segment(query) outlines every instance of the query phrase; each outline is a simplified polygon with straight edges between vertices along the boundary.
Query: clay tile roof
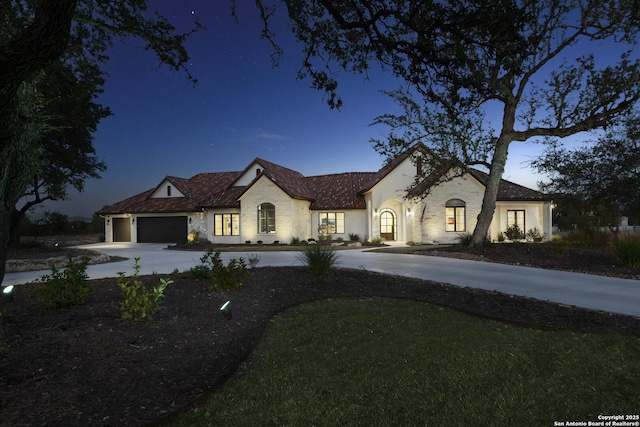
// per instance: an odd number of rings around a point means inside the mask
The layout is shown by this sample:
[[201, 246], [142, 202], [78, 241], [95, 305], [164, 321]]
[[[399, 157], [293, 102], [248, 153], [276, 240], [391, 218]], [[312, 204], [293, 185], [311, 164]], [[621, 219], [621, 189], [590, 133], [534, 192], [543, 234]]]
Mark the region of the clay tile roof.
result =
[[352, 172], [346, 173], [315, 176], [305, 178], [306, 185], [314, 195], [314, 200], [310, 207], [312, 209], [366, 209], [364, 197], [360, 194], [360, 190], [366, 187], [377, 174], [374, 172]]
[[305, 183], [304, 177], [301, 173], [267, 161], [256, 157], [255, 162], [259, 163], [263, 168], [262, 172], [256, 179], [256, 180], [262, 175], [266, 176], [277, 185], [291, 197], [293, 198], [307, 200], [313, 200], [313, 195], [306, 186]]
[[228, 189], [229, 185], [237, 178], [238, 172], [221, 172], [217, 173], [205, 173], [196, 175], [189, 179], [174, 177], [167, 177], [160, 182], [168, 181], [186, 197], [173, 197], [151, 198], [152, 194], [156, 191], [158, 187], [149, 190], [104, 208], [96, 213], [100, 214], [125, 213], [147, 213], [199, 211], [204, 207], [221, 207], [240, 206], [235, 196], [238, 192], [237, 188]]
[[[499, 201], [546, 201], [551, 199], [548, 195], [506, 180], [502, 179], [498, 190], [497, 199]], [[469, 169], [469, 174], [477, 180], [485, 187], [488, 178], [488, 174], [474, 169]]]

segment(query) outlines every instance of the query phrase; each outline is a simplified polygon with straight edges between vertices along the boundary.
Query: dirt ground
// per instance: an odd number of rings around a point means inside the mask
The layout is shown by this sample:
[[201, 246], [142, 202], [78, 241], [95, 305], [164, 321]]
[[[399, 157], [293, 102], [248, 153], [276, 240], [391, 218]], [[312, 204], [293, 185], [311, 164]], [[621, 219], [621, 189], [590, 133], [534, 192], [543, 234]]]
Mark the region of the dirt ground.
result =
[[[258, 268], [239, 290], [207, 293], [204, 279], [195, 279], [183, 274], [169, 276], [175, 282], [168, 286], [161, 310], [151, 322], [121, 321], [119, 309], [121, 295], [114, 278], [93, 281], [93, 291], [84, 305], [62, 310], [46, 310], [35, 285], [16, 287], [14, 301], [1, 305], [4, 351], [0, 355], [0, 425], [27, 426], [145, 425], [162, 423], [171, 415], [212, 392], [237, 369], [255, 345], [273, 315], [291, 306], [318, 299], [349, 297], [386, 297], [411, 299], [445, 306], [491, 318], [543, 328], [568, 328], [573, 330], [640, 335], [640, 318], [618, 315], [439, 283], [381, 275], [359, 270], [338, 270], [330, 280], [311, 275], [301, 268]], [[498, 258], [500, 262], [637, 278], [640, 271], [621, 267], [614, 258], [600, 251], [542, 250], [543, 245], [492, 245], [475, 250], [452, 248], [424, 251], [425, 255], [454, 256], [488, 261]], [[226, 301], [231, 301], [233, 317], [227, 320], [218, 309]], [[145, 284], [157, 285], [162, 275], [144, 276]]]

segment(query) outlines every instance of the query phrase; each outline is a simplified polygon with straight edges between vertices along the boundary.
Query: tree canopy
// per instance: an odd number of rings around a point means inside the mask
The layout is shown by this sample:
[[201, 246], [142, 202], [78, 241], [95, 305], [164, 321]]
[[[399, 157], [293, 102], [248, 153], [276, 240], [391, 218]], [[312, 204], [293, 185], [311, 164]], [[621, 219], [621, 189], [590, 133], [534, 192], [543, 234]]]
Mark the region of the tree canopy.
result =
[[495, 209], [498, 186], [504, 170], [510, 144], [538, 137], [563, 137], [606, 126], [634, 105], [640, 96], [640, 62], [632, 55], [638, 32], [640, 4], [629, 0], [504, 0], [448, 1], [424, 0], [361, 0], [336, 2], [329, 0], [257, 0], [265, 25], [263, 36], [278, 42], [268, 23], [280, 4], [286, 7], [295, 36], [304, 46], [304, 56], [299, 75], [311, 79], [313, 87], [327, 92], [330, 107], [339, 108], [343, 102], [339, 95], [339, 71], [366, 73], [374, 66], [380, 65], [402, 81], [401, 88], [391, 94], [403, 104], [406, 115], [383, 115], [375, 121], [392, 127], [388, 140], [377, 142], [377, 149], [390, 156], [404, 150], [415, 140], [421, 140], [455, 165], [486, 164], [490, 169], [481, 212], [473, 236], [473, 244], [479, 244], [486, 238]]
[[621, 216], [627, 216], [634, 223], [640, 222], [640, 112], [633, 111], [618, 125], [610, 127], [600, 138], [573, 149], [568, 149], [560, 145], [555, 141], [551, 142], [540, 157], [532, 162], [532, 166], [538, 171], [548, 176], [548, 180], [539, 184], [542, 189], [553, 195], [558, 202], [558, 225], [563, 229], [600, 227], [609, 226], [615, 229], [619, 225]]
[[100, 68], [108, 59], [108, 51], [119, 38], [136, 37], [145, 42], [145, 49], [154, 53], [162, 63], [174, 70], [185, 72], [188, 79], [196, 82], [186, 68], [189, 56], [184, 44], [189, 35], [201, 27], [197, 21], [188, 33], [179, 33], [166, 18], [150, 9], [147, 0], [126, 0], [115, 2], [106, 2], [99, 0], [18, 0], [0, 3], [0, 97], [0, 204], [0, 280], [3, 276], [11, 219], [15, 214], [16, 202], [29, 191], [40, 191], [45, 188], [49, 197], [63, 197], [65, 191], [63, 181], [80, 189], [85, 178], [93, 176], [105, 166], [94, 157], [90, 135], [101, 118], [108, 114], [108, 110], [93, 101], [103, 88], [104, 76]]

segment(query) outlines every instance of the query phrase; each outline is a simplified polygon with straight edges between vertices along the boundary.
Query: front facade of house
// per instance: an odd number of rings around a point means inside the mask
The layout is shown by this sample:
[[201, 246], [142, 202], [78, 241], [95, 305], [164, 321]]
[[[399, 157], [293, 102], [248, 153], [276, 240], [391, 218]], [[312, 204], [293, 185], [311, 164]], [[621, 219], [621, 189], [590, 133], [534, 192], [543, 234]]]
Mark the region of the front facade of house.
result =
[[[349, 240], [354, 233], [364, 240], [381, 238], [387, 241], [426, 243], [455, 243], [461, 234], [473, 232], [481, 207], [487, 175], [475, 170], [431, 187], [427, 197], [407, 197], [408, 191], [414, 184], [422, 145], [418, 145], [390, 162], [378, 172], [355, 172], [306, 177], [298, 172], [261, 159], [255, 159], [244, 171], [199, 174], [189, 179], [166, 176], [157, 187], [102, 209], [97, 213], [105, 218], [105, 236], [107, 242], [155, 242], [172, 243], [186, 241], [189, 236], [205, 237], [212, 242], [225, 244], [291, 242], [295, 237], [301, 240], [329, 235], [334, 239]], [[551, 234], [551, 200], [541, 193], [503, 180], [500, 187], [489, 237], [494, 240], [511, 225], [516, 224], [524, 231], [535, 229], [549, 238]]]

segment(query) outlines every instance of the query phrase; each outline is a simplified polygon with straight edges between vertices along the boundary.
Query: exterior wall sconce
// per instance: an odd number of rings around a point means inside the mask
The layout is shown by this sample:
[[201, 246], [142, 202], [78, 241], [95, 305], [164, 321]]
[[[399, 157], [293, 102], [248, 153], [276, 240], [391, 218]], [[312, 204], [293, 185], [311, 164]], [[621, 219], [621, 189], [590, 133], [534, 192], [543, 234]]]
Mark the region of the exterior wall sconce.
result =
[[131, 220], [132, 225], [135, 224], [135, 218], [132, 218], [132, 222]]
[[110, 224], [110, 220], [108, 217], [106, 222], [107, 226]]
[[378, 209], [376, 209], [378, 208], [374, 209], [374, 216], [377, 216], [378, 214]]
[[188, 220], [189, 225], [193, 224], [192, 223], [192, 219], [190, 216]]

